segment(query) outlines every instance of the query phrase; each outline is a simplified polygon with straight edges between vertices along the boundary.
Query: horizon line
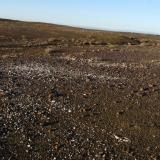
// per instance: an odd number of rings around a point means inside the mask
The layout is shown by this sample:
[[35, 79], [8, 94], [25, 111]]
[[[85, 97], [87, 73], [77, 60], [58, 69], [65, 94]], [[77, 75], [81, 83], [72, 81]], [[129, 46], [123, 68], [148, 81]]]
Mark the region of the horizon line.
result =
[[61, 23], [56, 23], [49, 21], [41, 21], [41, 20], [39, 21], [26, 19], [22, 19], [8, 18], [0, 17], [0, 19], [8, 20], [17, 21], [25, 22], [36, 23], [42, 23], [47, 24], [58, 25], [63, 26], [76, 28], [79, 29], [77, 28], [82, 29], [92, 30], [99, 31], [113, 32], [117, 33], [115, 32], [119, 33], [117, 32], [121, 33], [125, 33], [140, 34], [149, 35], [160, 36], [160, 33], [150, 32], [135, 31], [129, 30], [113, 29], [106, 28], [100, 27], [87, 26], [81, 25], [76, 25]]

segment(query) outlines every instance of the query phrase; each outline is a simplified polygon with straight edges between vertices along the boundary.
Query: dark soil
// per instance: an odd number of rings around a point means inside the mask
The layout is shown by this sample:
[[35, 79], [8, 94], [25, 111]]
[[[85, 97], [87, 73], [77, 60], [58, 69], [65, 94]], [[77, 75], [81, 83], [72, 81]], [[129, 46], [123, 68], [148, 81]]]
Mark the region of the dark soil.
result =
[[33, 23], [5, 20], [0, 20], [0, 156], [2, 160], [60, 160], [64, 159], [87, 160], [149, 160], [156, 160], [160, 159], [160, 74], [160, 36], [143, 35], [127, 33], [117, 33], [87, 30], [55, 25], [38, 23]]

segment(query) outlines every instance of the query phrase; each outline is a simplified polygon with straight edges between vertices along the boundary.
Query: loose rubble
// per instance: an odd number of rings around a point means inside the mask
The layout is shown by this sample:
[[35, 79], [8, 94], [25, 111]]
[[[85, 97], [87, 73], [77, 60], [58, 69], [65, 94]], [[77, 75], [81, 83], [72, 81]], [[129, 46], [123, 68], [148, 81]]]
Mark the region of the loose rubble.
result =
[[[150, 159], [159, 159], [160, 155], [160, 149], [159, 145], [160, 137], [159, 131], [160, 127], [159, 123], [160, 119], [160, 101], [159, 97], [160, 93], [160, 74], [159, 70], [160, 64], [159, 47], [156, 41], [154, 45], [146, 45], [150, 41], [144, 41], [143, 46], [138, 38], [122, 36], [116, 42], [112, 43], [106, 40], [99, 40], [88, 31], [81, 32], [73, 32], [67, 29], [61, 34], [61, 29], [56, 32], [54, 27], [45, 25], [44, 30], [39, 29], [31, 35], [31, 31], [37, 27], [25, 24], [27, 34], [16, 38], [18, 32], [11, 34], [13, 32], [7, 20], [8, 32], [1, 32], [7, 28], [1, 27], [0, 32], [4, 34], [0, 39], [2, 42], [0, 45], [0, 156], [2, 160], [23, 159], [42, 159], [57, 160], [64, 159], [68, 160], [77, 159], [99, 160], [112, 159], [135, 159], [139, 160]], [[21, 32], [20, 22], [15, 22]], [[64, 37], [64, 33], [68, 34], [69, 31], [69, 37]], [[71, 33], [75, 33], [76, 37], [71, 37]], [[90, 36], [84, 39], [84, 33]], [[53, 36], [60, 34], [56, 37]]]

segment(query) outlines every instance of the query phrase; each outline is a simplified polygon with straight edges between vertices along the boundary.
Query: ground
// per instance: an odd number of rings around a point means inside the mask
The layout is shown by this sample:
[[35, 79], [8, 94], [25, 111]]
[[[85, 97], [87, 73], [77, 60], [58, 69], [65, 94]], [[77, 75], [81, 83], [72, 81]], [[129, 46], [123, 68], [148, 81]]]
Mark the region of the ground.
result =
[[0, 19], [0, 136], [0, 156], [2, 160], [28, 160], [32, 159], [59, 160], [63, 159], [110, 160], [146, 160], [150, 159], [156, 160], [160, 159], [160, 91], [160, 37], [158, 36], [127, 33], [119, 33], [100, 31], [87, 30], [49, 24], [14, 21]]

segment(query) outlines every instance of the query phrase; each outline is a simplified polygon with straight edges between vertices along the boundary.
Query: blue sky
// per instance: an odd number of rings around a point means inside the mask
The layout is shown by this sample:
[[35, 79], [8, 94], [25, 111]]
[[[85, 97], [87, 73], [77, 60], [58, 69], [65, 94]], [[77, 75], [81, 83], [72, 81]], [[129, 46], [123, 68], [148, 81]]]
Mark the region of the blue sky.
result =
[[160, 34], [160, 0], [0, 0], [0, 18], [7, 18], [24, 20], [33, 21], [38, 21], [69, 25], [93, 28], [103, 29], [110, 30], [138, 32], [151, 33]]

